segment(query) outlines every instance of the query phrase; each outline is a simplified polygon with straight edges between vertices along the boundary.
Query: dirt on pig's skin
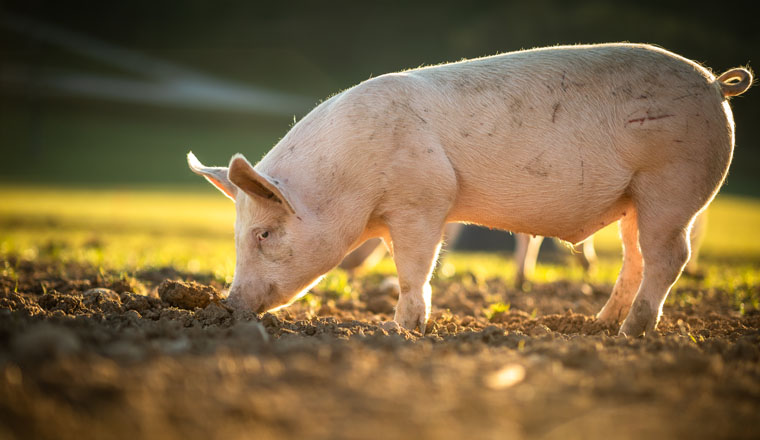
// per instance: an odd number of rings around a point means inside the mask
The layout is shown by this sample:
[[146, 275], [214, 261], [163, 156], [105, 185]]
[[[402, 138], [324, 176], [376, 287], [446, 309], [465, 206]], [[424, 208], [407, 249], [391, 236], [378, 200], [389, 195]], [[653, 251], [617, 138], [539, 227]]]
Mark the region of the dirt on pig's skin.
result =
[[[376, 279], [366, 279], [357, 298], [325, 300], [319, 308], [303, 301], [272, 315], [228, 310], [222, 301], [211, 301], [203, 308], [176, 308], [155, 295], [160, 281], [150, 272], [133, 278], [104, 275], [89, 267], [67, 267], [61, 272], [42, 264], [14, 261], [17, 276], [0, 278], [0, 439], [51, 438], [273, 439], [292, 438], [351, 439], [400, 438], [433, 439], [756, 438], [760, 435], [760, 315], [754, 309], [742, 315], [732, 310], [724, 294], [703, 295], [697, 305], [666, 307], [658, 335], [635, 339], [620, 338], [593, 318], [593, 313], [604, 303], [610, 287], [561, 282], [535, 286], [530, 293], [518, 292], [496, 278], [477, 285], [460, 280], [436, 280], [433, 313], [425, 335], [403, 330], [385, 330], [381, 324], [391, 318], [388, 303], [395, 304], [394, 291], [378, 289]], [[492, 307], [494, 295], [512, 307]]]

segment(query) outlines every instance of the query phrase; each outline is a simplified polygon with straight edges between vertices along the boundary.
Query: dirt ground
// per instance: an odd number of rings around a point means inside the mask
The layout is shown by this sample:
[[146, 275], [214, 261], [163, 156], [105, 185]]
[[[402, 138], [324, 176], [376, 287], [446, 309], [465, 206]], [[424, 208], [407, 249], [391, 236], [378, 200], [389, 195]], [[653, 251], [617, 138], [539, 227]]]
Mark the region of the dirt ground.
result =
[[[344, 298], [317, 290], [318, 306], [303, 301], [275, 314], [229, 312], [210, 277], [194, 277], [169, 269], [140, 272], [131, 277], [103, 273], [91, 267], [37, 263], [13, 260], [0, 262], [15, 269], [17, 275], [3, 277], [0, 286], [0, 439], [100, 439], [175, 438], [272, 439], [295, 438], [336, 439], [453, 439], [760, 438], [760, 313], [752, 309], [741, 316], [731, 308], [725, 292], [711, 290], [676, 293], [686, 299], [667, 305], [658, 335], [635, 339], [620, 338], [593, 319], [612, 287], [573, 283], [536, 284], [529, 292], [518, 291], [498, 279], [481, 281], [469, 276], [434, 281], [433, 315], [426, 334], [386, 329], [380, 324], [391, 319], [395, 290], [376, 275], [354, 280], [360, 296]], [[495, 297], [512, 307], [489, 307]], [[195, 280], [200, 284], [180, 284], [164, 280]]]

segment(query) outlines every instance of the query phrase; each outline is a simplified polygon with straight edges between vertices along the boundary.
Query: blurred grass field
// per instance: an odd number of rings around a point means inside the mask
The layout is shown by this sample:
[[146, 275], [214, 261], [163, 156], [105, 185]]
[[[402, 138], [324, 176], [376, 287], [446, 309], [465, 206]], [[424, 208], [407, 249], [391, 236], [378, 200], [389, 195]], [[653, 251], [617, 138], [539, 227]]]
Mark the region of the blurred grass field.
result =
[[[233, 238], [234, 204], [212, 188], [116, 189], [70, 189], [35, 187], [18, 188], [6, 186], [0, 188], [0, 256], [15, 255], [27, 260], [43, 259], [61, 262], [80, 262], [111, 271], [129, 274], [139, 269], [169, 267], [183, 272], [210, 274], [221, 283], [231, 283], [234, 270], [235, 254]], [[742, 311], [746, 305], [758, 309], [757, 287], [760, 283], [760, 200], [730, 195], [720, 195], [709, 208], [708, 228], [700, 256], [701, 267], [706, 279], [699, 281], [682, 278], [677, 286], [685, 287], [716, 288], [734, 292], [736, 308]], [[587, 280], [594, 283], [613, 284], [620, 266], [620, 247], [617, 226], [613, 224], [596, 234], [595, 242], [600, 258], [598, 270], [588, 279], [577, 264], [539, 264], [533, 280], [539, 283], [568, 279], [572, 281]], [[515, 266], [510, 255], [450, 251], [444, 254], [436, 277], [453, 277], [467, 272], [477, 279], [500, 277], [512, 281]], [[323, 290], [342, 290], [351, 295], [351, 287], [344, 272], [335, 269], [322, 282]], [[387, 257], [371, 271], [383, 275], [396, 274], [393, 262]]]

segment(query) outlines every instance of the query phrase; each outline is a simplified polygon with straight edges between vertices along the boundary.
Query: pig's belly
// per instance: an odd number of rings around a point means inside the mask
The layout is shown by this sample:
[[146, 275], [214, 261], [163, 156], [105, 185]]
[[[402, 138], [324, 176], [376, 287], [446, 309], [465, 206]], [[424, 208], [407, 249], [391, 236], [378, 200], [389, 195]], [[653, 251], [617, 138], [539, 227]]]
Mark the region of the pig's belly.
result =
[[555, 237], [574, 243], [584, 240], [598, 230], [623, 216], [631, 207], [631, 201], [626, 194], [632, 173], [613, 167], [600, 172], [572, 166], [537, 168], [531, 168], [529, 160], [505, 166], [498, 166], [484, 170], [481, 165], [469, 173], [459, 173], [458, 192], [455, 204], [449, 217], [450, 221], [470, 223], [516, 232]]
[[449, 221], [473, 224], [519, 233], [556, 237], [571, 243], [581, 242], [599, 230], [626, 215], [632, 207], [631, 200], [624, 196], [616, 201], [591, 213], [587, 212], [569, 212], [551, 207], [544, 209], [537, 208], [529, 213], [489, 206], [485, 206], [476, 211], [472, 210], [465, 211], [458, 209], [449, 217]]

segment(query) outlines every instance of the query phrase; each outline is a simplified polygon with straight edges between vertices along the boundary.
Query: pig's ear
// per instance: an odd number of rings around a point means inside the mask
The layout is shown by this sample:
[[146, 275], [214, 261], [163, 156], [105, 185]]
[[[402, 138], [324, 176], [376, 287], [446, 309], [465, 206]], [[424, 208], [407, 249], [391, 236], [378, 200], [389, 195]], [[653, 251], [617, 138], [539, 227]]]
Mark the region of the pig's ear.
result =
[[195, 173], [204, 177], [213, 185], [221, 191], [228, 197], [234, 201], [237, 194], [237, 187], [230, 182], [228, 178], [228, 168], [224, 167], [206, 167], [200, 162], [192, 152], [188, 152], [187, 159], [189, 168]]
[[279, 203], [288, 211], [293, 214], [295, 213], [294, 209], [279, 187], [279, 182], [262, 173], [256, 171], [250, 163], [241, 154], [237, 154], [232, 157], [229, 168], [228, 175], [229, 181], [252, 197], [257, 197]]

